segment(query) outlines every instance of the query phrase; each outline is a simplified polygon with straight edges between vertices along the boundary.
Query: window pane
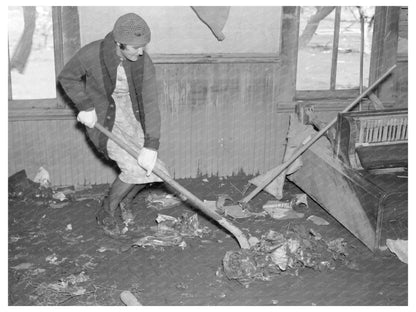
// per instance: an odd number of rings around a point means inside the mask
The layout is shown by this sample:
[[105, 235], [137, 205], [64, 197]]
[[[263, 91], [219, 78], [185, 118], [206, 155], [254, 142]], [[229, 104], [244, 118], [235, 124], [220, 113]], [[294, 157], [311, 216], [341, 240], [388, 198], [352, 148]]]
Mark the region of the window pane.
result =
[[[301, 7], [297, 79], [297, 90], [330, 90], [331, 63], [334, 27], [335, 11], [334, 7]], [[365, 45], [363, 61], [363, 86], [368, 86], [370, 60], [371, 50], [373, 17], [375, 11], [375, 7], [354, 7], [342, 7], [341, 12], [341, 16], [340, 31], [337, 62], [336, 89], [347, 89], [358, 88], [360, 83], [360, 58], [361, 38], [360, 11], [363, 13], [365, 23], [364, 30]]]
[[52, 29], [52, 11], [51, 7], [40, 6], [36, 7], [24, 6], [26, 7], [8, 7], [8, 35], [10, 64], [12, 87], [12, 99], [29, 99], [52, 98], [56, 98], [54, 59], [53, 32]]
[[[345, 89], [358, 88], [360, 81], [360, 51], [361, 47], [360, 10], [356, 7], [343, 7], [341, 14], [340, 37], [339, 44], [337, 72], [336, 89]], [[363, 67], [363, 86], [368, 86], [372, 35], [372, 21], [370, 25], [371, 17], [374, 16], [375, 7], [362, 7], [361, 11], [363, 14], [365, 23], [364, 28], [364, 46]]]
[[299, 49], [298, 53], [297, 76], [297, 90], [329, 90], [330, 86], [331, 64], [334, 26], [335, 10], [332, 10], [327, 7], [320, 7], [321, 9], [314, 7], [301, 7], [300, 20]]

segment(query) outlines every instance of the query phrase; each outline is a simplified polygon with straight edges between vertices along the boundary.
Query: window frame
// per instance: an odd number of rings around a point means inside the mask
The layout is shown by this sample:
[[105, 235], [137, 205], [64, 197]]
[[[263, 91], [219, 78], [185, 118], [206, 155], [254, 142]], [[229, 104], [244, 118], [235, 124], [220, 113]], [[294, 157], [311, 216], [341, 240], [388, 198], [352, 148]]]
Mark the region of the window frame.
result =
[[[67, 23], [70, 16], [68, 12], [64, 12], [64, 8], [68, 8], [68, 11], [75, 7], [52, 6], [52, 25], [54, 52], [55, 78], [55, 87], [57, 87], [57, 77], [64, 66], [65, 62], [65, 55], [67, 51], [76, 50], [80, 48], [80, 40], [79, 25], [71, 25], [71, 22]], [[25, 99], [13, 99], [12, 94], [12, 86], [10, 64], [10, 52], [8, 48], [8, 101], [9, 117], [16, 118], [20, 115], [28, 115], [41, 116], [43, 113], [48, 118], [54, 115], [62, 116], [62, 112], [55, 114], [45, 114], [46, 109], [50, 110], [54, 109], [65, 110], [64, 114], [67, 115], [70, 111], [64, 103], [57, 89], [56, 98]], [[64, 39], [65, 34], [69, 34], [69, 27], [71, 32], [74, 32], [69, 39]]]
[[[334, 33], [332, 49], [331, 69], [330, 80], [330, 85], [328, 89], [314, 90], [297, 90], [295, 81], [295, 94], [294, 101], [316, 101], [341, 99], [347, 99], [356, 98], [360, 93], [360, 87], [353, 88], [347, 89], [336, 89], [337, 63], [338, 56], [339, 52], [338, 46], [339, 42], [340, 26], [341, 18], [341, 10], [342, 6], [335, 6]], [[297, 23], [300, 24], [300, 11], [299, 13]], [[296, 65], [295, 73], [295, 77], [297, 77], [297, 67]], [[370, 63], [372, 58], [370, 57]], [[297, 51], [298, 54], [298, 48]], [[296, 61], [297, 64], [297, 58]]]

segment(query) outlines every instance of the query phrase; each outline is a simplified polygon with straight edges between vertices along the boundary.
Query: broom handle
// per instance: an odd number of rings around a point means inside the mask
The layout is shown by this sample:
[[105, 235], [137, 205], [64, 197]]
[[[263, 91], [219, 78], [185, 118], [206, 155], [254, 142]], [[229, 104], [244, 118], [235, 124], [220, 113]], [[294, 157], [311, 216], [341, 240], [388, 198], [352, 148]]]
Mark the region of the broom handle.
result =
[[[240, 201], [238, 202], [242, 205], [245, 205], [263, 189], [273, 180], [278, 176], [287, 168], [302, 154], [326, 132], [331, 127], [336, 123], [338, 117], [336, 117], [317, 133], [315, 137], [314, 137], [294, 153], [291, 158], [284, 163], [279, 165], [279, 169], [271, 175], [265, 179], [249, 194]], [[394, 65], [362, 93], [350, 104], [341, 112], [344, 113], [350, 110], [362, 99], [368, 94], [382, 81], [395, 69], [396, 65]]]
[[[152, 172], [154, 173], [166, 183], [181, 194], [185, 200], [187, 200], [206, 215], [213, 219], [234, 235], [238, 242], [241, 248], [245, 249], [249, 249], [250, 247], [247, 239], [241, 231], [227, 220], [215, 212], [207, 208], [203, 202], [189, 191], [173, 179], [169, 174], [165, 173], [162, 169], [163, 167], [158, 158]], [[94, 127], [116, 143], [125, 150], [133, 157], [137, 159], [139, 154], [115, 135], [109, 131], [97, 122]]]

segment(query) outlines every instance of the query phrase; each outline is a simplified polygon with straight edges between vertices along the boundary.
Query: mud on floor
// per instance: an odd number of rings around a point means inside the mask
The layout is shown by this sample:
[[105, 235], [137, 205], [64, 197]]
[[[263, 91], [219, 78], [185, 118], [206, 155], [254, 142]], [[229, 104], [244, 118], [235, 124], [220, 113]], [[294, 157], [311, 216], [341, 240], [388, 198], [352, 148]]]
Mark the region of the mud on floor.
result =
[[[269, 281], [253, 281], [248, 286], [227, 278], [223, 272], [222, 261], [227, 251], [240, 249], [237, 242], [229, 233], [199, 214], [200, 225], [210, 228], [210, 235], [186, 239], [186, 247], [129, 247], [132, 240], [108, 238], [95, 223], [95, 212], [100, 204], [98, 195], [106, 192], [108, 185], [103, 185], [78, 193], [77, 199], [62, 207], [52, 208], [47, 203], [28, 201], [9, 200], [9, 243], [8, 247], [9, 277], [9, 305], [123, 305], [120, 299], [120, 293], [127, 289], [144, 305], [156, 306], [173, 305], [219, 305], [223, 306], [302, 305], [408, 305], [408, 267], [389, 251], [373, 254], [333, 218], [309, 198], [309, 209], [304, 209], [305, 217], [299, 219], [277, 220], [269, 216], [232, 220], [244, 233], [259, 237], [271, 230], [278, 231], [299, 224], [312, 229], [328, 239], [343, 238], [348, 244], [350, 258], [356, 262], [358, 268], [338, 267], [334, 270], [322, 272], [305, 268], [294, 274], [290, 272], [283, 272]], [[227, 194], [236, 200], [240, 199], [250, 177], [239, 176], [221, 179], [212, 177], [177, 181], [201, 199], [216, 200], [219, 194]], [[153, 226], [158, 213], [179, 217], [185, 212], [195, 213], [192, 207], [183, 204], [161, 211], [146, 207], [145, 198], [151, 192], [160, 189], [162, 185], [154, 185], [141, 193], [134, 201], [134, 221], [137, 228]], [[250, 202], [253, 211], [260, 212], [263, 204], [274, 198], [262, 192]], [[329, 225], [319, 226], [305, 219], [311, 215], [316, 215], [328, 221]], [[285, 197], [302, 191], [287, 181], [285, 187]]]

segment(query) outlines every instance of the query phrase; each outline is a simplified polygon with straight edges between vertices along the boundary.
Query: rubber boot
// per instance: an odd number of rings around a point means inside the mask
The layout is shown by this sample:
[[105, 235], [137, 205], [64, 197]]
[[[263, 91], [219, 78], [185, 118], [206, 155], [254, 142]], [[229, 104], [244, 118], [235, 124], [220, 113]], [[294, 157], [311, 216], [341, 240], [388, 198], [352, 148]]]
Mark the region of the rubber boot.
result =
[[134, 214], [132, 208], [132, 203], [134, 199], [137, 195], [145, 186], [145, 184], [136, 184], [124, 198], [120, 203], [119, 205], [121, 212], [121, 217], [123, 221], [123, 223], [127, 226], [134, 221]]
[[130, 209], [130, 207], [133, 201], [136, 196], [145, 186], [145, 184], [135, 184], [132, 188], [130, 192], [126, 195], [120, 204], [120, 207], [123, 209]]
[[103, 204], [101, 208], [97, 213], [96, 217], [98, 224], [102, 225], [111, 229], [116, 227], [120, 223], [119, 220], [121, 221], [121, 215], [116, 215], [116, 211], [120, 203], [126, 195], [130, 192], [134, 185], [132, 184], [125, 183], [117, 177], [110, 188], [109, 195], [104, 199]]

